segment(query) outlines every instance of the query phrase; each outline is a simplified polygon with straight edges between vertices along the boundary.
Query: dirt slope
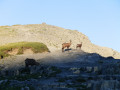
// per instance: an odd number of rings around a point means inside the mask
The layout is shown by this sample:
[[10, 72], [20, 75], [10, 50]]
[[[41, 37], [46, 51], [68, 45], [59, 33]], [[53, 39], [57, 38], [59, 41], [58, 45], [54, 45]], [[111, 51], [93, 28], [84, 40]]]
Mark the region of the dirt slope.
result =
[[41, 42], [47, 45], [47, 46], [50, 50], [51, 51], [53, 52], [57, 50], [61, 50], [62, 44], [62, 43], [69, 42], [71, 39], [72, 41], [71, 49], [75, 49], [76, 45], [77, 44], [83, 42], [82, 50], [86, 52], [93, 53], [97, 53], [105, 57], [112, 56], [117, 59], [119, 59], [120, 57], [120, 53], [116, 51], [113, 50], [113, 49], [105, 47], [102, 47], [92, 44], [88, 37], [83, 34], [82, 33], [77, 31], [78, 30], [73, 30], [65, 29], [60, 27], [49, 25], [45, 24], [47, 23], [43, 23], [41, 24], [37, 24], [25, 25], [21, 25], [5, 26], [0, 26], [0, 45], [2, 45], [8, 43], [15, 42], [28, 41], [37, 42]]

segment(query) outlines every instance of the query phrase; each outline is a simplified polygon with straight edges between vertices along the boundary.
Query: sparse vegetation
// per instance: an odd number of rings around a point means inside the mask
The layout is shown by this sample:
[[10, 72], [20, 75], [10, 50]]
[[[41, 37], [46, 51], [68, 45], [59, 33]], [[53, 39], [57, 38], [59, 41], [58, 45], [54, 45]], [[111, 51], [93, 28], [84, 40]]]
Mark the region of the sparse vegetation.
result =
[[15, 25], [11, 25], [14, 26], [20, 26], [22, 24], [17, 24]]
[[99, 61], [97, 62], [101, 64], [105, 62], [103, 60], [99, 60]]
[[81, 82], [82, 83], [87, 81], [83, 78], [81, 77], [80, 77], [76, 79], [77, 82]]
[[11, 76], [11, 80], [14, 79], [19, 80], [17, 81], [22, 81], [30, 79], [34, 78], [32, 79], [37, 79], [44, 74], [37, 73], [35, 74], [29, 74], [16, 76], [12, 78]]
[[30, 90], [35, 90], [33, 86], [28, 85], [22, 86], [14, 86], [16, 85], [12, 86], [10, 85], [10, 81], [8, 80], [9, 81], [5, 81], [0, 84], [0, 90], [22, 90], [20, 89], [27, 87], [25, 86], [29, 87]]
[[[80, 84], [80, 85], [73, 84], [71, 85], [69, 84], [65, 87], [72, 88], [77, 88], [77, 90], [83, 90], [87, 90], [87, 89], [86, 85], [84, 85]], [[80, 89], [78, 89], [78, 88], [79, 88]]]
[[62, 72], [61, 69], [58, 68], [54, 66], [53, 66], [49, 69], [53, 71], [47, 76], [50, 77], [54, 77], [58, 74]]
[[15, 35], [16, 33], [15, 29], [12, 29], [7, 26], [1, 26], [0, 29], [0, 36], [6, 36]]
[[66, 80], [66, 78], [59, 78], [57, 82], [65, 82]]
[[30, 79], [34, 78], [32, 79], [38, 79], [40, 77], [44, 77], [44, 74], [37, 73], [33, 74], [27, 74], [29, 73], [25, 74], [24, 72], [24, 74], [16, 76], [2, 76], [1, 75], [0, 80], [7, 80], [5, 79], [10, 80], [15, 80], [22, 81]]
[[0, 47], [0, 56], [6, 57], [10, 55], [10, 54], [7, 53], [14, 50], [14, 49], [18, 49], [17, 55], [18, 54], [23, 54], [23, 51], [26, 49], [31, 49], [34, 53], [38, 53], [47, 52], [49, 51], [47, 47], [47, 46], [42, 43], [36, 42], [19, 42], [15, 43], [12, 43], [1, 46]]

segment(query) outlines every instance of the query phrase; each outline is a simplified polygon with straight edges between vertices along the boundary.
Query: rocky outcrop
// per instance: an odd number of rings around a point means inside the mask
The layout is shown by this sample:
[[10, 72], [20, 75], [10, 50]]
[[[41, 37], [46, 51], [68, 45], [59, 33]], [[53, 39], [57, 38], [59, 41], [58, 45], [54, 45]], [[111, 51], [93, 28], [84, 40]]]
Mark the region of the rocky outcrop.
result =
[[39, 65], [40, 64], [33, 59], [31, 59], [27, 58], [25, 61], [25, 65], [26, 67], [35, 65]]
[[[98, 54], [94, 53], [92, 53], [78, 52], [77, 50], [73, 51], [72, 50], [68, 52], [67, 51], [58, 55], [59, 57], [63, 57], [59, 59], [58, 57], [52, 54], [53, 56], [42, 60], [38, 60], [38, 61], [34, 59], [27, 59], [29, 63], [30, 66], [26, 67], [25, 68], [25, 64], [24, 67], [14, 68], [5, 68], [1, 67], [0, 74], [0, 89], [3, 90], [7, 88], [18, 87], [22, 89], [22, 90], [26, 90], [26, 88], [29, 90], [33, 90], [33, 88], [36, 90], [41, 90], [39, 89], [46, 90], [63, 90], [61, 89], [70, 90], [115, 90], [119, 90], [120, 88], [120, 59], [115, 59], [112, 57], [103, 57]], [[37, 65], [36, 66], [36, 62], [38, 62], [41, 64]], [[49, 62], [47, 61], [48, 59], [49, 61]], [[3, 66], [6, 67], [6, 66], [7, 65]], [[31, 63], [32, 61], [32, 65]]]

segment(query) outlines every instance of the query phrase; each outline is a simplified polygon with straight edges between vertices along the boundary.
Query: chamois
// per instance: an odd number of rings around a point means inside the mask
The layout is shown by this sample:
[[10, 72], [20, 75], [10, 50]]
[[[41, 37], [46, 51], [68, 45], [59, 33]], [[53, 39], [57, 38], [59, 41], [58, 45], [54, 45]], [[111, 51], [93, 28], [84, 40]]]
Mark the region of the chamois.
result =
[[70, 43], [63, 43], [62, 46], [62, 52], [65, 50], [63, 49], [67, 47], [68, 50], [71, 45], [71, 41], [70, 39]]
[[76, 45], [76, 49], [79, 48], [81, 49], [82, 45], [82, 41], [81, 44], [78, 44]]

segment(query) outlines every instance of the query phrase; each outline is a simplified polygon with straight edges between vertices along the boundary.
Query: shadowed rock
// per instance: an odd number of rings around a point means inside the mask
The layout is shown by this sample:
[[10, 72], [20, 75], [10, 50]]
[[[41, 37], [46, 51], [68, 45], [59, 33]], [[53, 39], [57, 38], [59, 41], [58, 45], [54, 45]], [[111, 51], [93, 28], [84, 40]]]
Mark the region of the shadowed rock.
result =
[[110, 56], [105, 59], [114, 59], [114, 57]]
[[1, 54], [0, 59], [3, 59], [3, 55], [2, 56]]
[[25, 61], [25, 67], [29, 67], [27, 66], [31, 65], [29, 66], [38, 65], [40, 64], [33, 59], [31, 59], [27, 58]]

